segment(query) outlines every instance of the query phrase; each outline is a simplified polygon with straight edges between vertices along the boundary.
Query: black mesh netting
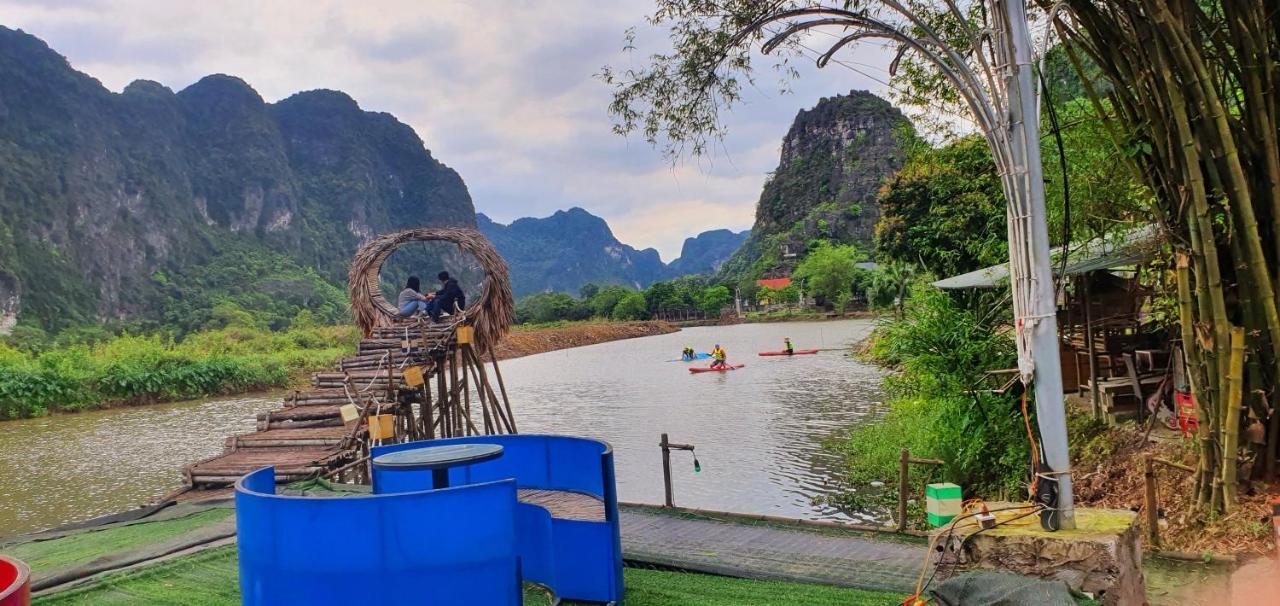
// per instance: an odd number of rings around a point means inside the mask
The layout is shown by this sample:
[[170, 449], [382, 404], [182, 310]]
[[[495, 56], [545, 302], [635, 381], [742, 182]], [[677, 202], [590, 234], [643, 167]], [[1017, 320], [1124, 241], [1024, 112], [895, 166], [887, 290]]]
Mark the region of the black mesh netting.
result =
[[1076, 602], [1066, 584], [1060, 581], [1048, 581], [1004, 573], [990, 572], [971, 572], [954, 577], [940, 584], [929, 592], [939, 606], [1076, 606]]

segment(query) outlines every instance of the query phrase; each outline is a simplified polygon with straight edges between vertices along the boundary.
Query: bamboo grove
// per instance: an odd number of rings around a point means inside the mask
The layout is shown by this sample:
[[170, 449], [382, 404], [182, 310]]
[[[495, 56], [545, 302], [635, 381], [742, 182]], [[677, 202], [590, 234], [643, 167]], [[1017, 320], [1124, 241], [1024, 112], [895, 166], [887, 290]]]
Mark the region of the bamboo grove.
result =
[[1241, 479], [1274, 474], [1280, 434], [1276, 382], [1280, 375], [1280, 315], [1277, 311], [1277, 284], [1280, 280], [1280, 153], [1277, 148], [1277, 81], [1280, 77], [1280, 7], [1270, 0], [1068, 0], [1051, 7], [1053, 24], [1079, 73], [1090, 60], [1100, 68], [1104, 80], [1086, 88], [1098, 114], [1109, 116], [1109, 132], [1155, 195], [1151, 214], [1166, 227], [1174, 247], [1180, 329], [1200, 422], [1198, 434], [1197, 504], [1205, 511], [1231, 511]]

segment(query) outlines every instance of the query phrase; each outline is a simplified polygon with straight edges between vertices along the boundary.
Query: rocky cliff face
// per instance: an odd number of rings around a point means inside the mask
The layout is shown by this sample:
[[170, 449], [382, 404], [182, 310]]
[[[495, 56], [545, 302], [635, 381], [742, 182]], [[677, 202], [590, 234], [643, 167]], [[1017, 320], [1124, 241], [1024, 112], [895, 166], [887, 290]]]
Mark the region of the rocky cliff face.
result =
[[734, 232], [727, 229], [720, 229], [701, 233], [684, 241], [680, 257], [668, 264], [669, 271], [676, 275], [703, 274], [714, 274], [742, 245], [749, 235], [751, 231]]
[[874, 229], [880, 215], [875, 195], [883, 180], [900, 169], [905, 158], [905, 145], [916, 136], [907, 118], [887, 101], [865, 91], [853, 91], [848, 94], [822, 99], [813, 109], [800, 111], [783, 141], [779, 166], [763, 189], [757, 207], [756, 220], [746, 244], [722, 267], [721, 276], [731, 279], [754, 279], [764, 276], [787, 275], [812, 243], [823, 240], [871, 247]]
[[668, 277], [669, 272], [655, 249], [638, 250], [617, 240], [604, 220], [580, 208], [572, 208], [544, 218], [521, 218], [508, 225], [497, 224], [481, 213], [476, 218], [478, 229], [491, 240], [510, 267], [513, 290], [517, 297], [548, 290], [575, 293], [584, 283], [621, 284], [636, 288], [644, 288], [653, 282]]
[[427, 224], [474, 225], [474, 207], [461, 177], [432, 157], [414, 131], [388, 114], [363, 111], [348, 95], [334, 91], [308, 91], [269, 105], [244, 81], [225, 75], [209, 76], [176, 94], [158, 83], [138, 80], [116, 95], [70, 65], [40, 40], [22, 32], [0, 27], [0, 327], [13, 312], [53, 328], [73, 323], [156, 315], [157, 271], [176, 275], [216, 254], [220, 243], [231, 237], [285, 255], [337, 282], [345, 278], [345, 264], [359, 242], [383, 231]]

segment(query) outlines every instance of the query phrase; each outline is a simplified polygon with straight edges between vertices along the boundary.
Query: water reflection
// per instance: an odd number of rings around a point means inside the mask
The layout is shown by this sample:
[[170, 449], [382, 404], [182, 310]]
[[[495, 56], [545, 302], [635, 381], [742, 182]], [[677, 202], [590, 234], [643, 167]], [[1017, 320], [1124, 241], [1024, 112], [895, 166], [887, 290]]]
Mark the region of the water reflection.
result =
[[[659, 504], [663, 498], [658, 434], [668, 431], [673, 441], [695, 444], [704, 471], [694, 474], [689, 453], [673, 452], [676, 504], [724, 510], [822, 518], [845, 517], [840, 512], [812, 505], [812, 497], [829, 493], [839, 460], [820, 449], [822, 440], [853, 425], [875, 418], [880, 412], [880, 371], [834, 351], [792, 358], [758, 358], [756, 351], [780, 349], [783, 336], [791, 336], [798, 348], [841, 348], [865, 337], [873, 326], [869, 320], [814, 323], [762, 324], [689, 329], [675, 334], [601, 344], [504, 362], [502, 368], [521, 432], [572, 433], [607, 440], [614, 446], [621, 499]], [[0, 423], [0, 536], [40, 529], [123, 510], [148, 502], [182, 485], [182, 465], [220, 453], [227, 436], [254, 431], [257, 413], [279, 406], [279, 395], [262, 395], [90, 412]], [[686, 342], [703, 352], [719, 341], [728, 351], [731, 361], [746, 362], [746, 368], [728, 373], [690, 374], [684, 362], [672, 362]]]
[[278, 406], [279, 396], [260, 395], [48, 416], [34, 419], [0, 422], [0, 536], [30, 531], [125, 510], [153, 500], [182, 485], [181, 466], [220, 453], [227, 436], [255, 430], [257, 413]]
[[[790, 336], [799, 348], [839, 349], [866, 337], [873, 325], [868, 319], [833, 322], [765, 324], [693, 328], [675, 334], [602, 344], [509, 361], [502, 366], [523, 432], [575, 433], [609, 441], [615, 448], [621, 499], [657, 503], [663, 499], [658, 434], [668, 432], [674, 442], [694, 443], [704, 470], [695, 475], [688, 453], [673, 453], [676, 504], [703, 508], [817, 518], [843, 518], [842, 512], [812, 504], [813, 497], [830, 492], [838, 460], [820, 448], [822, 440], [855, 424], [874, 419], [880, 412], [881, 370], [845, 356], [843, 351], [826, 351], [810, 356], [760, 358], [757, 351], [780, 349], [783, 336]], [[718, 343], [725, 347], [733, 361], [746, 363], [746, 368], [728, 373], [690, 374], [682, 362], [670, 362], [686, 343], [703, 352]]]

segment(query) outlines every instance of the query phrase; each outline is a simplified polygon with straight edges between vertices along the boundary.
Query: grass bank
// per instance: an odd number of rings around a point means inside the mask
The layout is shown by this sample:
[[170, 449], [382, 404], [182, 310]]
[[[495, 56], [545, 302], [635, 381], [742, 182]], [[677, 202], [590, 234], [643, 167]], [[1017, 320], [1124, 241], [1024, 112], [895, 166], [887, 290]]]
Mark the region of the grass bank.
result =
[[[40, 416], [50, 413], [183, 400], [218, 395], [229, 395], [291, 386], [303, 381], [310, 372], [331, 368], [338, 358], [352, 353], [360, 335], [354, 325], [299, 326], [280, 331], [237, 326], [189, 334], [179, 342], [163, 335], [119, 336], [92, 343], [61, 344], [38, 351], [24, 351], [0, 342], [0, 420]], [[668, 323], [652, 321], [621, 322], [587, 321], [515, 326], [496, 349], [499, 360], [622, 339], [670, 333], [679, 329]]]
[[352, 351], [358, 335], [353, 326], [304, 326], [278, 332], [235, 326], [222, 329], [195, 333], [178, 342], [161, 335], [119, 336], [91, 344], [71, 344], [36, 352], [22, 351], [0, 343], [0, 419], [31, 417], [57, 411], [64, 412], [122, 405], [142, 404], [238, 393], [288, 386], [301, 374], [330, 366], [336, 358]]

